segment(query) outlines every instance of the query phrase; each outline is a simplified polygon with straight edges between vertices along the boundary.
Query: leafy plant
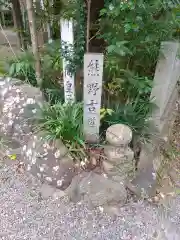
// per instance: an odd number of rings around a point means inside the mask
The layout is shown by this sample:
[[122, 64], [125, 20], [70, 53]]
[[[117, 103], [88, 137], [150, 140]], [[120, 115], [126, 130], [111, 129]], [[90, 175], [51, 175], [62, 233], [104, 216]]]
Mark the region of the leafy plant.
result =
[[[119, 77], [111, 81], [107, 81], [105, 84], [105, 89], [107, 92], [108, 96], [106, 99], [110, 98], [115, 101], [117, 102], [121, 101], [123, 103], [128, 103], [138, 98], [136, 97], [143, 98], [141, 99], [149, 98], [152, 88], [152, 80], [147, 77], [141, 77], [137, 75], [135, 75], [130, 71], [119, 70]], [[105, 101], [105, 106], [106, 104], [106, 100]]]
[[61, 56], [60, 45], [59, 41], [54, 41], [50, 44], [47, 44], [44, 48], [41, 53], [42, 70], [43, 76], [43, 89], [52, 89], [51, 93], [56, 92], [53, 90], [57, 90], [57, 91], [62, 88], [62, 68], [63, 70], [62, 64], [62, 60]]
[[[62, 93], [63, 88], [62, 85], [62, 62], [60, 50], [60, 45], [59, 41], [54, 41], [53, 43], [45, 45], [43, 49], [42, 49], [40, 53], [42, 66], [42, 77], [43, 81], [42, 86], [44, 92], [47, 99], [54, 103], [59, 100], [63, 100]], [[9, 61], [9, 72], [8, 74], [13, 77], [16, 77], [20, 79], [29, 83], [34, 86], [37, 86], [37, 83], [35, 73], [35, 62], [34, 57], [31, 51], [21, 52], [17, 57], [18, 58], [14, 58]]]
[[9, 70], [8, 74], [13, 77], [17, 77], [21, 79], [22, 80], [28, 81], [31, 85], [36, 86], [37, 84], [35, 74], [34, 62], [34, 57], [32, 53], [33, 52], [26, 51], [21, 53], [20, 52], [19, 56], [16, 57], [18, 58], [14, 58], [9, 61]]
[[148, 100], [143, 100], [138, 97], [137, 97], [135, 101], [130, 102], [126, 104], [121, 104], [113, 106], [112, 111], [107, 112], [107, 113], [104, 117], [101, 127], [102, 129], [106, 129], [113, 124], [117, 124], [121, 123], [127, 125], [132, 129], [134, 138], [138, 139], [138, 141], [144, 142], [148, 140], [149, 139], [151, 135], [150, 130], [150, 119], [153, 108], [155, 108], [155, 104], [152, 102]]
[[45, 96], [47, 101], [48, 102], [52, 105], [60, 101], [63, 102], [64, 102], [64, 89], [62, 87], [60, 88], [57, 86], [52, 86], [49, 88], [45, 88], [44, 91]]
[[113, 87], [113, 92], [120, 97], [121, 101], [126, 102], [130, 101], [134, 98], [136, 98], [138, 88], [142, 96], [150, 97], [147, 95], [150, 91], [151, 82], [154, 76], [155, 68], [159, 53], [160, 45], [162, 41], [173, 40], [176, 32], [180, 25], [180, 22], [175, 10], [179, 6], [171, 1], [152, 0], [148, 1], [144, 0], [132, 1], [134, 0], [124, 1], [113, 0], [113, 1], [105, 0], [105, 6], [100, 13], [100, 31], [99, 38], [103, 38], [106, 44], [105, 55], [105, 74], [108, 81], [107, 87], [111, 92]]
[[[37, 125], [36, 128], [38, 131], [42, 131], [46, 132], [46, 138], [49, 140], [61, 139], [64, 144], [68, 149], [72, 157], [76, 160], [84, 161], [86, 157], [87, 160], [89, 155], [86, 141], [85, 143], [83, 128], [83, 103], [64, 103], [58, 102], [52, 106], [48, 103], [44, 104], [40, 109], [39, 113], [37, 113], [36, 118]], [[101, 109], [100, 113], [101, 121], [107, 120], [107, 115], [109, 116], [115, 112], [110, 109]]]
[[112, 124], [119, 123], [127, 124], [133, 131], [133, 136], [140, 141], [147, 141], [151, 135], [149, 129], [149, 118], [151, 115], [153, 105], [150, 100], [150, 95], [152, 87], [156, 64], [157, 63], [160, 47], [162, 41], [174, 40], [174, 37], [177, 37], [177, 31], [180, 25], [180, 18], [176, 15], [180, 6], [172, 1], [150, 0], [151, 1], [139, 0], [135, 1], [131, 0], [125, 1], [111, 0], [105, 0], [105, 7], [101, 10], [99, 22], [100, 26], [100, 33], [98, 37], [104, 40], [106, 46], [104, 50], [105, 59], [104, 66], [104, 74], [106, 78], [104, 81], [103, 106], [113, 110], [110, 114], [106, 113], [101, 124], [102, 131]]
[[48, 104], [44, 105], [42, 109], [41, 108], [40, 116], [38, 119], [38, 128], [39, 130], [43, 130], [47, 132], [47, 139], [52, 140], [57, 139], [61, 139], [62, 141], [68, 149], [71, 155], [77, 160], [84, 160], [86, 156], [86, 150], [84, 138], [83, 133], [83, 107], [82, 103], [66, 104], [58, 103], [52, 106]]
[[[60, 42], [58, 41], [53, 41], [53, 43], [46, 44], [43, 50], [42, 51], [41, 55], [42, 61], [43, 62], [46, 64], [48, 63], [49, 65], [49, 67], [51, 67], [56, 71], [62, 71], [62, 62], [60, 48]], [[47, 59], [44, 59], [45, 58]], [[46, 68], [46, 65], [45, 66]]]

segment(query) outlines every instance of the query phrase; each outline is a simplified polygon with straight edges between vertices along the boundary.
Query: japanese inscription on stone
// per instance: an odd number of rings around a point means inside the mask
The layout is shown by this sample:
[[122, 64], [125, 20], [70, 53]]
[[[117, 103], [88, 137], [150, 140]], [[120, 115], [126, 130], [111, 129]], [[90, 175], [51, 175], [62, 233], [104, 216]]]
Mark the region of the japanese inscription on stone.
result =
[[[64, 88], [65, 102], [74, 102], [75, 100], [75, 95], [74, 78], [74, 74], [71, 73], [68, 68], [68, 63], [64, 57], [63, 60], [63, 70]], [[73, 21], [70, 21], [62, 19], [61, 22], [61, 40], [63, 45], [64, 41], [67, 45], [72, 45], [74, 40], [73, 35]], [[71, 51], [71, 50], [72, 49], [68, 50]]]
[[84, 59], [84, 131], [85, 137], [88, 142], [98, 142], [99, 138], [100, 116], [101, 100], [102, 88], [103, 66], [103, 54], [95, 53], [87, 53], [89, 54], [85, 54]]

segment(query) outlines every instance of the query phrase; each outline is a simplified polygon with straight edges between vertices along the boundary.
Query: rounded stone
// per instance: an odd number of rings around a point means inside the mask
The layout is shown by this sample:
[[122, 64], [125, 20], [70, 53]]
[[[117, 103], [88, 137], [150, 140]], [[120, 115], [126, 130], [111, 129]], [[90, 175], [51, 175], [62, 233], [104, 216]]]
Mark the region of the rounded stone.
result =
[[106, 141], [115, 146], [125, 146], [129, 144], [131, 142], [132, 138], [132, 131], [127, 125], [121, 124], [114, 124], [107, 129], [106, 134]]

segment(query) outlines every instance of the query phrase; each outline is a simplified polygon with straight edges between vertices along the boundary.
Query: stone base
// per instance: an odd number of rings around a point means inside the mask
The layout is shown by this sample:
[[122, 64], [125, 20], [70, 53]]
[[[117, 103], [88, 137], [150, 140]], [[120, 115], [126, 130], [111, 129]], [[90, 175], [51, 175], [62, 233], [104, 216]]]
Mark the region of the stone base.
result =
[[104, 175], [99, 175], [93, 172], [83, 172], [82, 174], [78, 175], [73, 179], [72, 183], [68, 189], [67, 188], [66, 192], [70, 199], [74, 202], [82, 201], [87, 203], [90, 207], [96, 207], [110, 205], [112, 206], [118, 204], [119, 206], [123, 206], [126, 202], [127, 198], [127, 193], [125, 188], [123, 184], [121, 184], [103, 176]]

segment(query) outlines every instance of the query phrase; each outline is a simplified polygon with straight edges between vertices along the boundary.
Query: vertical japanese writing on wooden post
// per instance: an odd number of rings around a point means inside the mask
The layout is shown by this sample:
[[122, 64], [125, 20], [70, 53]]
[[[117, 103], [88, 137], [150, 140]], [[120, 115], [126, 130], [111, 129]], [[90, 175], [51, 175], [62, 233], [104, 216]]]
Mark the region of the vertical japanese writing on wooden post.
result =
[[85, 54], [84, 59], [84, 131], [85, 137], [88, 142], [98, 142], [99, 138], [100, 116], [101, 100], [102, 88], [103, 66], [103, 54], [95, 53], [87, 53], [89, 54]]
[[[74, 74], [73, 74], [70, 72], [68, 67], [69, 63], [64, 57], [63, 60], [63, 72], [64, 88], [65, 102], [74, 102], [75, 100], [75, 93]], [[73, 21], [66, 20], [62, 19], [61, 22], [61, 40], [62, 44], [65, 43], [67, 44], [67, 49], [68, 47], [68, 45], [73, 45], [74, 40], [73, 33]], [[71, 50], [72, 49], [69, 49], [69, 53]], [[65, 50], [68, 51], [68, 49]]]

